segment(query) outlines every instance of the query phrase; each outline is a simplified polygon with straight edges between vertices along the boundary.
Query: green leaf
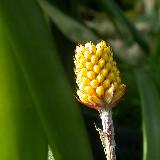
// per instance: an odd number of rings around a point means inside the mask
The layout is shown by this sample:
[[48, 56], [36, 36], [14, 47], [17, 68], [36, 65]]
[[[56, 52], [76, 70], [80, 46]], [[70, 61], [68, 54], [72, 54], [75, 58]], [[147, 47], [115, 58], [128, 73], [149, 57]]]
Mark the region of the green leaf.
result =
[[125, 28], [129, 30], [133, 38], [145, 52], [147, 54], [149, 54], [150, 47], [148, 43], [144, 37], [136, 28], [132, 22], [125, 16], [123, 12], [115, 2], [114, 0], [102, 0], [101, 3], [102, 9], [103, 7], [105, 11], [110, 15], [111, 15], [116, 18], [117, 21], [120, 22], [121, 25]]
[[85, 159], [89, 160], [93, 159], [88, 141], [87, 136], [81, 115], [78, 107], [75, 102], [72, 94], [71, 89], [67, 80], [56, 50], [45, 20], [42, 11], [39, 7], [36, 1], [32, 0], [17, 0], [16, 3], [11, 0], [8, 1], [4, 0], [0, 0], [0, 16], [2, 20], [3, 25], [7, 32], [6, 36], [8, 37], [12, 48], [14, 53], [11, 53], [11, 57], [15, 57], [15, 63], [17, 63], [20, 71], [24, 78], [21, 83], [26, 83], [28, 88], [31, 96], [34, 102], [36, 110], [38, 114], [43, 126], [53, 153], [56, 160], [73, 159], [80, 160]]
[[145, 70], [141, 69], [137, 69], [135, 72], [136, 77], [139, 89], [141, 99], [142, 107], [142, 112], [143, 132], [143, 159], [146, 160], [156, 160], [160, 159], [160, 154], [159, 150], [160, 142], [160, 126], [159, 128], [160, 120], [160, 96], [156, 87], [151, 78]]
[[48, 2], [43, 0], [39, 0], [40, 5], [46, 14], [50, 17], [53, 22], [61, 31], [67, 38], [74, 42], [83, 43], [87, 41], [96, 41], [97, 39], [96, 35], [87, 28], [81, 24], [70, 17], [66, 15], [59, 10], [55, 7], [54, 6], [49, 4]]
[[5, 34], [2, 24], [0, 20], [0, 89], [0, 147], [0, 160], [10, 160], [8, 159], [16, 160], [47, 160], [47, 152], [48, 154], [47, 148], [48, 144], [47, 143], [47, 139], [43, 129], [36, 112], [32, 98], [29, 93], [28, 88], [21, 73], [17, 64], [14, 56], [13, 51]]
[[154, 37], [153, 49], [152, 54], [154, 59], [157, 60], [158, 59], [159, 61], [160, 57], [160, 53], [159, 55], [160, 51], [160, 30], [159, 33], [158, 31]]

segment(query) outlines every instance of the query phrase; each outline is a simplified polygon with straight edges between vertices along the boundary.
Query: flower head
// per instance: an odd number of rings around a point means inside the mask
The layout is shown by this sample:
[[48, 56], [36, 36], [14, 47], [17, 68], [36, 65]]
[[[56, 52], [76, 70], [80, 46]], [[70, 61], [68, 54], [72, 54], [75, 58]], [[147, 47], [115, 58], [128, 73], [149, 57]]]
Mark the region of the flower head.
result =
[[83, 45], [78, 45], [75, 50], [75, 55], [74, 60], [75, 66], [76, 82], [78, 86], [77, 94], [81, 102], [89, 107], [99, 110], [107, 105], [110, 106], [114, 106], [120, 99], [124, 94], [126, 86], [121, 82], [120, 73], [120, 71], [118, 70], [116, 62], [113, 59], [113, 54], [110, 47], [107, 45], [105, 41], [102, 41], [96, 45], [90, 42], [86, 43], [83, 47]]

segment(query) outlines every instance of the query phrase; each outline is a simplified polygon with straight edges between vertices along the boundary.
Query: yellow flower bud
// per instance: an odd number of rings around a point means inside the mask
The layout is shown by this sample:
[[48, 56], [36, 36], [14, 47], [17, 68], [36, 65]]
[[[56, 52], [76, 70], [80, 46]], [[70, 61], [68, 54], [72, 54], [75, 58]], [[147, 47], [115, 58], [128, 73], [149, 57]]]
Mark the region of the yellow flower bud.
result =
[[98, 110], [106, 106], [114, 106], [120, 99], [124, 95], [126, 86], [121, 82], [120, 73], [117, 67], [116, 63], [113, 59], [113, 54], [111, 48], [107, 45], [105, 41], [101, 41], [101, 42], [96, 45], [95, 45], [91, 42], [86, 43], [84, 46], [80, 45], [76, 47], [75, 52], [75, 56], [74, 60], [75, 68], [74, 70], [76, 75], [76, 82], [78, 86], [78, 89], [77, 94], [81, 102], [88, 106], [97, 110]]

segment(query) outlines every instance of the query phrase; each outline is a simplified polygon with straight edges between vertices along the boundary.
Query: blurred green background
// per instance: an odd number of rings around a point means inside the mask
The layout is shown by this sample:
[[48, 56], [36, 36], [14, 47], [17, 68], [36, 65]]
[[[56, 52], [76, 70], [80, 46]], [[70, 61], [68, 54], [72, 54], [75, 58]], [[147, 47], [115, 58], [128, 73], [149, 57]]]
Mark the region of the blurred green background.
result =
[[112, 48], [123, 79], [127, 86], [126, 94], [117, 106], [113, 110], [113, 115], [115, 130], [116, 150], [117, 160], [160, 160], [160, 73], [160, 4], [159, 0], [137, 0], [133, 1], [127, 0], [50, 0], [47, 1], [43, 0], [17, 0], [14, 2], [11, 0], [0, 0], [0, 159], [3, 160], [41, 160], [47, 160], [48, 143], [52, 150], [55, 160], [104, 160], [105, 156], [103, 150], [97, 131], [95, 130], [94, 123], [101, 128], [101, 122], [97, 111], [88, 108], [76, 101], [76, 89], [73, 60], [75, 46], [80, 43], [84, 44], [88, 41], [92, 41], [96, 43], [103, 39], [109, 43]]

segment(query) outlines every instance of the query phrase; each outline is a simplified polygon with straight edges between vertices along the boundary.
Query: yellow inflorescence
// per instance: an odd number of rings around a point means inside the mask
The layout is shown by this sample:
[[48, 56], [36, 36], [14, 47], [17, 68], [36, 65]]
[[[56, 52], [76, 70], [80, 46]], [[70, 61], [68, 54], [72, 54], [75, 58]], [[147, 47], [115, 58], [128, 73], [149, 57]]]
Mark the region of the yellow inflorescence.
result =
[[77, 94], [81, 102], [92, 108], [96, 109], [100, 109], [106, 105], [113, 106], [115, 105], [124, 94], [126, 86], [121, 82], [120, 73], [118, 69], [117, 70], [117, 65], [115, 61], [113, 59], [113, 54], [110, 48], [104, 41], [99, 42], [96, 46], [92, 43], [90, 42], [85, 44], [85, 46], [80, 45], [76, 47], [74, 60], [75, 66], [76, 82], [78, 86]]

